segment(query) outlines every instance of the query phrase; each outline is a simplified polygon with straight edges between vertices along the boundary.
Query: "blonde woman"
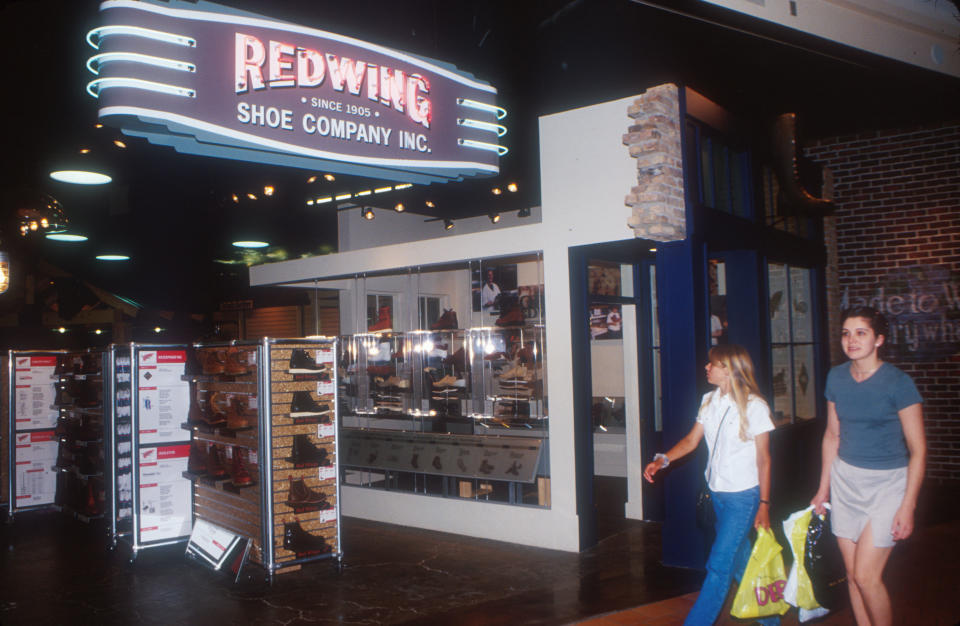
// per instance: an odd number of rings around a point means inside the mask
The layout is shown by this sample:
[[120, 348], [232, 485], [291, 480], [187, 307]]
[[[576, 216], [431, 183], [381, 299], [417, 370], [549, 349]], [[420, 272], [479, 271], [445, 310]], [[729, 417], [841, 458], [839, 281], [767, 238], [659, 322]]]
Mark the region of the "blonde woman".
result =
[[[702, 439], [707, 439], [708, 459], [705, 474], [716, 514], [716, 536], [707, 563], [707, 573], [702, 589], [684, 624], [696, 626], [712, 625], [722, 609], [732, 580], [741, 578], [749, 557], [751, 546], [749, 535], [751, 527], [769, 528], [770, 472], [769, 432], [774, 429], [769, 408], [757, 387], [752, 361], [744, 347], [734, 344], [722, 344], [711, 348], [706, 369], [707, 381], [717, 388], [704, 395], [694, 426], [687, 435], [665, 453], [658, 453], [644, 471], [645, 478], [652, 483], [657, 472], [697, 449]], [[758, 621], [763, 624], [779, 624], [779, 616]]]

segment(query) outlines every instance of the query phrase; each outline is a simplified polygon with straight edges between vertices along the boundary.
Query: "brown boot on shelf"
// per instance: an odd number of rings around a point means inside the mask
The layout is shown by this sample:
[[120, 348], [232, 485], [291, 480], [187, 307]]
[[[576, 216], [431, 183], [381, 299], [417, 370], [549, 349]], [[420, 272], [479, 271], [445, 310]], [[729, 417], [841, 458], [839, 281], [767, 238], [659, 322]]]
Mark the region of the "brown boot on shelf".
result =
[[295, 479], [289, 475], [289, 492], [287, 501], [287, 505], [293, 507], [299, 507], [311, 505], [320, 505], [324, 508], [331, 508], [326, 499], [326, 495], [310, 488], [302, 478]]
[[251, 411], [248, 404], [245, 408], [238, 397], [233, 397], [229, 403], [226, 413], [227, 428], [233, 430], [240, 430], [254, 427], [258, 424], [257, 416], [258, 414], [256, 410]]
[[208, 476], [216, 480], [227, 478], [229, 474], [224, 465], [221, 456], [220, 446], [216, 444], [210, 444], [208, 449], [207, 472]]
[[187, 420], [188, 423], [193, 424], [207, 424], [208, 420], [206, 419], [200, 406], [197, 390], [197, 386], [195, 381], [191, 381], [189, 384], [190, 388], [189, 398], [190, 402]]
[[204, 350], [198, 353], [198, 356], [201, 361], [203, 374], [208, 375], [216, 375], [225, 373], [226, 363], [226, 355], [224, 350]]
[[284, 534], [283, 547], [297, 554], [318, 554], [331, 552], [332, 548], [326, 542], [323, 538], [312, 534], [303, 529], [298, 521], [284, 523]]
[[391, 307], [389, 306], [381, 306], [379, 309], [379, 316], [377, 322], [368, 327], [369, 332], [392, 330]]
[[243, 459], [244, 449], [234, 446], [232, 450], [233, 457], [232, 460], [232, 466], [231, 481], [234, 486], [241, 487], [252, 485], [254, 481], [244, 464]]
[[431, 330], [449, 330], [458, 328], [457, 313], [452, 309], [445, 309], [443, 314], [430, 326]]
[[515, 307], [503, 312], [500, 317], [496, 320], [495, 324], [498, 326], [520, 326], [524, 324], [523, 310], [518, 306]]
[[243, 375], [247, 374], [251, 371], [251, 367], [248, 361], [250, 353], [249, 351], [242, 351], [235, 347], [227, 348], [224, 367], [225, 367], [225, 373], [229, 375]]
[[188, 461], [188, 472], [199, 475], [207, 473], [207, 465], [206, 456], [199, 443], [195, 440], [190, 447], [190, 453]]

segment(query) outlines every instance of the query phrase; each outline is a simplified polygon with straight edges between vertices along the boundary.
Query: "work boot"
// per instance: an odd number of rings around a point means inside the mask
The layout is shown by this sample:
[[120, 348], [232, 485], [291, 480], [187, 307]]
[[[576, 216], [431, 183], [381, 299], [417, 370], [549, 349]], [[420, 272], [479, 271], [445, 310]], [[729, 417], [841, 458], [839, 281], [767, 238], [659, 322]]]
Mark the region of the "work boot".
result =
[[284, 534], [283, 547], [299, 555], [320, 554], [330, 552], [332, 549], [323, 538], [312, 534], [304, 530], [298, 521], [284, 523]]
[[430, 327], [431, 330], [445, 330], [456, 329], [459, 327], [456, 313], [453, 309], [445, 309], [443, 314]]
[[291, 356], [288, 371], [290, 373], [303, 373], [307, 374], [320, 373], [324, 368], [316, 363], [315, 359], [302, 349], [293, 349]]
[[190, 453], [188, 461], [188, 472], [199, 475], [207, 473], [207, 462], [203, 451], [200, 444], [194, 440], [190, 447]]
[[333, 508], [326, 500], [326, 495], [310, 488], [302, 478], [295, 479], [292, 476], [288, 477], [289, 483], [289, 489], [287, 505], [293, 507], [297, 507], [319, 505], [323, 508]]
[[245, 350], [241, 350], [235, 347], [231, 347], [227, 349], [224, 367], [227, 375], [244, 375], [250, 373], [251, 369], [251, 365], [249, 361], [251, 352]]
[[216, 480], [225, 479], [229, 475], [222, 461], [220, 450], [218, 444], [210, 444], [208, 448], [207, 471], [208, 476]]
[[294, 436], [290, 461], [296, 465], [310, 464], [329, 465], [326, 448], [317, 448], [310, 440], [309, 435], [305, 434], [299, 434]]
[[379, 309], [378, 321], [367, 328], [369, 332], [386, 331], [392, 329], [391, 308], [390, 306], [381, 306]]
[[524, 324], [524, 319], [522, 310], [518, 305], [506, 311], [502, 312], [501, 316], [496, 320], [495, 324], [498, 326], [520, 326]]
[[249, 403], [244, 408], [237, 397], [232, 397], [228, 404], [226, 415], [227, 428], [233, 430], [241, 430], [251, 428], [257, 425], [258, 419], [258, 411], [249, 409]]
[[225, 351], [221, 349], [215, 350], [203, 350], [198, 355], [202, 364], [202, 372], [206, 375], [217, 375], [225, 373], [226, 365], [226, 355]]
[[328, 412], [332, 409], [329, 404], [319, 404], [314, 400], [310, 391], [295, 391], [290, 406], [290, 417], [303, 417], [318, 416]]
[[242, 457], [243, 453], [242, 449], [235, 446], [233, 450], [231, 481], [234, 486], [241, 487], [252, 485], [254, 481], [244, 465]]

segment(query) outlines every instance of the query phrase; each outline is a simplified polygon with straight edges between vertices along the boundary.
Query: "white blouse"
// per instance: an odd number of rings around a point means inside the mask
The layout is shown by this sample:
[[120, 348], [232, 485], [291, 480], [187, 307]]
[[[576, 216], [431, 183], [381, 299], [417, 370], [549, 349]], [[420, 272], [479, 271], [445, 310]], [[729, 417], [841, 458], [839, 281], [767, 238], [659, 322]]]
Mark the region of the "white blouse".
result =
[[756, 436], [774, 429], [769, 407], [761, 397], [751, 395], [747, 404], [747, 441], [742, 441], [739, 436], [740, 414], [731, 392], [723, 396], [718, 389], [704, 395], [701, 404], [702, 409], [696, 421], [704, 426], [704, 435], [708, 448], [708, 460], [705, 476], [711, 491], [736, 492], [749, 489], [759, 484], [755, 441]]

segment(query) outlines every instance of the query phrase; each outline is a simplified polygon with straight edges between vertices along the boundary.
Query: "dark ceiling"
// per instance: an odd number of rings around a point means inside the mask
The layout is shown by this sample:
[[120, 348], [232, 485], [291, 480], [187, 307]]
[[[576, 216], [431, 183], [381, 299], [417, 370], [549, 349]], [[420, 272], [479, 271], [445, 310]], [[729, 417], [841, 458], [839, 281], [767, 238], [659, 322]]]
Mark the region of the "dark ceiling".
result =
[[[882, 126], [956, 117], [960, 81], [879, 58], [768, 25], [747, 22], [731, 13], [694, 0], [652, 3], [623, 0], [428, 0], [331, 2], [314, 0], [222, 0], [222, 4], [347, 35], [449, 62], [496, 86], [507, 116], [509, 154], [501, 160], [501, 177], [413, 189], [386, 200], [390, 207], [397, 198], [413, 209], [430, 197], [437, 209], [422, 208], [408, 219], [472, 216], [539, 203], [537, 116], [638, 93], [647, 87], [669, 81], [687, 84], [735, 112], [757, 120], [787, 111], [798, 111], [804, 136], [811, 137]], [[185, 155], [129, 137], [123, 151], [111, 145], [120, 134], [109, 128], [95, 130], [96, 101], [84, 92], [89, 76], [84, 65], [91, 52], [83, 37], [96, 24], [97, 2], [69, 0], [27, 0], [3, 3], [2, 22], [9, 77], [3, 100], [5, 162], [3, 243], [14, 246], [20, 264], [45, 260], [94, 284], [155, 308], [204, 312], [246, 290], [246, 266], [218, 263], [240, 259], [229, 244], [236, 227], [253, 219], [280, 251], [271, 249], [271, 259], [330, 251], [337, 245], [334, 207], [308, 207], [306, 198], [369, 184], [341, 176], [334, 182], [306, 183], [311, 172]], [[43, 192], [60, 200], [74, 227], [92, 237], [86, 244], [25, 243], [12, 231], [9, 218], [16, 201]], [[111, 155], [117, 177], [113, 184], [96, 188], [71, 186], [51, 181], [46, 174], [59, 153], [83, 147]], [[94, 254], [109, 248], [132, 255], [130, 263], [112, 264], [92, 261]], [[517, 181], [521, 192], [497, 199], [490, 194], [491, 186]], [[267, 183], [278, 191], [266, 199], [260, 192]], [[256, 202], [245, 199], [247, 191], [261, 196]]]

